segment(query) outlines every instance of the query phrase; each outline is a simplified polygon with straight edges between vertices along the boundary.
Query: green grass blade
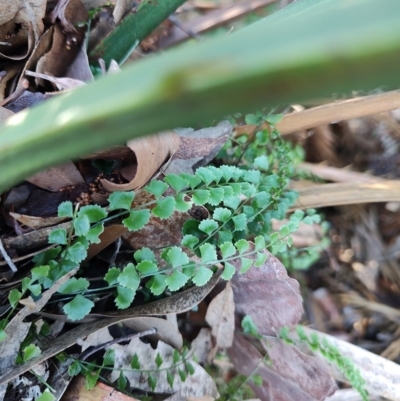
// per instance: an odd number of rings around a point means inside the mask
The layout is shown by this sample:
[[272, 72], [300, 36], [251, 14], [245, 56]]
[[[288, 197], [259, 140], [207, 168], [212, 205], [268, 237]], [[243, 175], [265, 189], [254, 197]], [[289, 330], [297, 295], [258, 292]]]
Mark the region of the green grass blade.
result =
[[111, 75], [85, 87], [53, 99], [39, 106], [14, 116], [0, 129], [0, 192], [22, 180], [28, 175], [46, 167], [113, 144], [121, 143], [127, 139], [178, 126], [189, 126], [210, 121], [238, 111], [245, 112], [264, 106], [303, 101], [321, 96], [348, 93], [354, 90], [390, 89], [400, 86], [400, 0], [393, 0], [299, 0], [281, 11], [229, 36], [175, 49], [136, 63], [119, 74]]

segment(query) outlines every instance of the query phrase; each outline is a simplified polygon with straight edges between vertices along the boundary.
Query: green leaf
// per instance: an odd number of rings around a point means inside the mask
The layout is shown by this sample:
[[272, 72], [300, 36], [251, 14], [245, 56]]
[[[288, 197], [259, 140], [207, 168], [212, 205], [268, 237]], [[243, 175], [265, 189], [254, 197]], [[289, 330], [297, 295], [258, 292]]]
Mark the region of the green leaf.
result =
[[81, 242], [77, 241], [71, 246], [67, 249], [66, 254], [66, 258], [72, 262], [76, 263], [80, 263], [81, 262], [86, 258], [87, 254], [87, 250], [86, 248]]
[[22, 297], [22, 293], [18, 290], [16, 289], [12, 289], [9, 293], [8, 298], [10, 305], [14, 308]]
[[241, 264], [240, 274], [243, 274], [247, 272], [253, 265], [253, 260], [249, 258], [242, 257], [240, 258]]
[[144, 209], [140, 210], [131, 210], [131, 211], [128, 217], [123, 220], [122, 221], [123, 225], [130, 231], [137, 231], [143, 228], [149, 221], [150, 217], [150, 213], [149, 209]]
[[2, 329], [0, 329], [0, 342], [4, 341], [7, 337], [7, 336], [6, 332]]
[[228, 221], [232, 214], [232, 213], [229, 209], [225, 208], [216, 208], [214, 211], [213, 215], [213, 219], [218, 220], [216, 221], [226, 222]]
[[58, 207], [58, 211], [57, 213], [58, 217], [68, 217], [72, 218], [73, 216], [73, 206], [72, 202], [68, 201], [63, 201], [65, 202], [60, 203]]
[[254, 114], [248, 114], [245, 116], [245, 120], [246, 124], [253, 125], [257, 125], [261, 124], [262, 120], [262, 119]]
[[161, 353], [157, 353], [157, 355], [155, 361], [157, 368], [160, 368], [163, 362], [163, 360], [160, 354]]
[[182, 212], [182, 213], [186, 212], [191, 209], [193, 205], [193, 201], [192, 200], [186, 201], [185, 198], [186, 195], [184, 194], [179, 194], [175, 197], [176, 205], [175, 203], [175, 208], [178, 212]]
[[281, 114], [271, 114], [269, 115], [264, 117], [264, 120], [269, 123], [269, 124], [274, 125], [281, 121], [283, 117], [283, 115]]
[[107, 216], [107, 211], [103, 208], [98, 205], [88, 205], [80, 208], [78, 213], [78, 217], [85, 215], [87, 216], [90, 222], [91, 223], [95, 223], [100, 221], [106, 218]]
[[233, 190], [231, 186], [221, 186], [220, 188], [224, 190], [224, 198], [226, 199], [230, 198], [234, 196]]
[[195, 175], [198, 177], [208, 186], [212, 183], [214, 179], [214, 175], [212, 171], [211, 171], [205, 167], [200, 167], [196, 170]]
[[135, 353], [132, 358], [131, 362], [130, 363], [131, 368], [137, 370], [139, 370], [141, 366], [140, 365], [139, 358], [137, 354], [138, 353]]
[[212, 235], [210, 234], [217, 230], [218, 226], [218, 223], [214, 220], [210, 219], [206, 219], [201, 221], [198, 227], [199, 229], [200, 230], [204, 232], [208, 235]]
[[70, 320], [74, 321], [83, 319], [91, 310], [94, 306], [94, 302], [79, 294], [78, 293], [73, 300], [63, 306], [63, 310]]
[[148, 373], [148, 383], [152, 391], [154, 391], [156, 387], [157, 383], [157, 380], [156, 379], [152, 374]]
[[219, 244], [222, 244], [226, 242], [231, 242], [233, 238], [233, 236], [232, 231], [222, 230], [221, 229], [218, 233], [218, 240]]
[[221, 276], [222, 278], [223, 279], [228, 281], [229, 280], [232, 278], [236, 271], [236, 270], [235, 266], [227, 262], [225, 262], [224, 265], [224, 270]]
[[59, 287], [58, 292], [62, 294], [69, 294], [77, 292], [80, 292], [87, 289], [88, 288], [90, 284], [88, 280], [84, 278], [80, 278], [78, 279], [74, 277], [72, 277]]
[[192, 249], [198, 244], [199, 240], [198, 238], [190, 234], [187, 234], [182, 238], [181, 245], [190, 249]]
[[90, 371], [85, 374], [85, 387], [87, 391], [92, 390], [95, 386], [98, 380], [100, 373], [101, 369], [100, 369], [96, 371]]
[[87, 240], [91, 243], [95, 243], [97, 244], [101, 242], [99, 238], [99, 237], [104, 231], [104, 224], [102, 223], [100, 223], [91, 228], [88, 232], [86, 236]]
[[250, 315], [246, 315], [242, 320], [241, 325], [245, 334], [249, 334], [253, 335], [257, 337], [259, 336], [259, 332], [257, 327], [252, 318]]
[[168, 188], [168, 184], [167, 184], [164, 182], [157, 180], [152, 180], [144, 189], [152, 194], [157, 198], [159, 198]]
[[23, 361], [26, 362], [31, 359], [32, 359], [41, 354], [41, 351], [39, 347], [33, 344], [31, 344], [29, 345], [23, 349]]
[[164, 179], [164, 181], [172, 187], [176, 192], [180, 192], [183, 189], [189, 186], [189, 181], [186, 179], [178, 175], [174, 174], [168, 174]]
[[218, 184], [223, 177], [223, 175], [222, 171], [218, 168], [214, 166], [207, 166], [207, 169], [211, 171], [214, 177], [214, 179], [213, 179], [216, 184]]
[[261, 174], [259, 170], [249, 170], [245, 172], [244, 177], [245, 180], [253, 184], [260, 184]]
[[67, 243], [67, 233], [65, 229], [55, 229], [50, 233], [48, 242], [50, 243], [48, 244], [53, 244], [66, 245]]
[[103, 359], [103, 365], [106, 366], [112, 365], [113, 366], [115, 362], [115, 353], [114, 349], [109, 348], [106, 352]]
[[186, 382], [185, 381], [187, 377], [186, 372], [184, 370], [178, 369], [178, 371], [180, 378], [182, 382]]
[[290, 216], [290, 220], [295, 222], [300, 223], [302, 220], [305, 214], [303, 210], [297, 210]]
[[127, 380], [125, 375], [123, 371], [120, 371], [120, 372], [118, 380], [118, 388], [123, 391], [126, 388], [127, 384]]
[[256, 261], [255, 259], [254, 265], [255, 267], [259, 267], [263, 265], [266, 261], [268, 257], [267, 253], [257, 252]]
[[257, 251], [265, 250], [266, 246], [265, 240], [263, 236], [258, 236], [254, 239], [255, 249]]
[[226, 198], [225, 198], [223, 202], [224, 206], [231, 208], [233, 210], [237, 210], [241, 202], [241, 200], [239, 197], [233, 196], [234, 197]]
[[213, 274], [212, 270], [209, 269], [202, 265], [200, 265], [196, 273], [192, 278], [193, 283], [197, 286], [202, 286], [208, 283], [208, 282], [211, 278]]
[[41, 395], [37, 398], [36, 397], [35, 401], [52, 401], [56, 400], [56, 397], [48, 390], [50, 389], [45, 389]]
[[243, 239], [241, 239], [235, 243], [235, 246], [238, 250], [240, 255], [241, 255], [248, 250], [250, 245], [248, 241]]
[[166, 219], [168, 218], [174, 213], [175, 209], [175, 203], [176, 205], [175, 199], [173, 196], [169, 196], [158, 200], [157, 203], [156, 207], [152, 209], [152, 213], [153, 215], [162, 219]]
[[183, 173], [179, 176], [187, 180], [189, 183], [190, 188], [193, 189], [201, 183], [201, 180], [196, 176], [191, 174]]
[[192, 375], [195, 373], [195, 370], [193, 366], [190, 362], [186, 362], [185, 365], [185, 367], [189, 374]]
[[76, 236], [86, 236], [90, 228], [90, 222], [89, 217], [85, 214], [80, 214], [75, 220], [74, 218], [73, 224]]
[[201, 258], [203, 263], [212, 262], [217, 262], [218, 259], [215, 247], [209, 243], [204, 243], [206, 244], [201, 245], [199, 249], [200, 249]]
[[156, 261], [156, 258], [154, 253], [151, 249], [147, 247], [144, 247], [138, 250], [134, 253], [134, 257], [137, 263], [139, 263], [146, 260], [149, 261]]
[[109, 205], [108, 207], [110, 211], [115, 210], [123, 209], [124, 210], [129, 210], [132, 208], [132, 204], [135, 196], [135, 193], [131, 191], [132, 192], [124, 192], [119, 191], [111, 193], [108, 199]]
[[204, 205], [208, 200], [210, 196], [210, 191], [206, 190], [196, 189], [198, 190], [194, 190], [192, 198], [195, 205]]
[[22, 287], [21, 285], [22, 289], [23, 294], [26, 291], [33, 281], [33, 280], [28, 277], [26, 277], [21, 280]]
[[263, 208], [267, 207], [271, 200], [271, 195], [264, 191], [261, 191], [254, 196], [254, 201], [255, 199], [256, 204], [259, 208]]
[[157, 264], [152, 261], [148, 260], [144, 260], [139, 263], [136, 268], [142, 275], [151, 275], [157, 272], [158, 270]]
[[170, 386], [171, 390], [173, 387], [174, 381], [174, 377], [168, 369], [167, 371], [167, 381]]
[[120, 309], [124, 309], [128, 308], [131, 304], [135, 296], [136, 292], [135, 290], [129, 288], [118, 286], [117, 289], [118, 296], [115, 298], [115, 302], [116, 306]]
[[176, 246], [170, 248], [167, 253], [167, 258], [170, 263], [171, 263], [173, 268], [176, 268], [184, 265], [189, 263], [189, 259], [186, 253], [180, 248]]
[[47, 265], [42, 265], [44, 266], [39, 266], [32, 269], [31, 270], [32, 280], [33, 282], [37, 280], [39, 280], [48, 276], [50, 267]]
[[174, 348], [173, 355], [173, 365], [176, 365], [180, 359], [181, 357], [180, 353], [175, 349]]
[[81, 371], [81, 365], [79, 361], [77, 360], [76, 360], [69, 366], [68, 371], [69, 376], [74, 376], [78, 375]]
[[224, 259], [234, 255], [236, 253], [236, 249], [231, 242], [224, 242], [220, 247], [221, 252]]
[[233, 217], [232, 218], [233, 224], [234, 222], [235, 231], [242, 231], [246, 229], [247, 225], [247, 219], [244, 213], [242, 213]]
[[160, 274], [153, 276], [150, 282], [151, 283], [149, 288], [152, 293], [152, 294], [157, 296], [162, 294], [165, 290], [167, 286], [166, 280], [168, 276], [164, 274]]
[[186, 283], [188, 281], [189, 277], [178, 270], [174, 270], [174, 272], [170, 276], [166, 278], [165, 282], [170, 290], [172, 291], [176, 291], [183, 287]]
[[34, 296], [37, 296], [41, 294], [42, 290], [41, 285], [39, 284], [33, 284], [35, 285], [31, 285], [30, 284], [29, 289]]
[[267, 156], [266, 155], [262, 155], [260, 156], [255, 158], [254, 161], [254, 165], [261, 170], [267, 171], [269, 168], [269, 161]]
[[225, 192], [222, 188], [210, 188], [210, 197], [208, 201], [209, 204], [213, 206], [217, 206], [218, 205], [223, 201]]
[[120, 269], [116, 268], [117, 267], [112, 267], [111, 269], [110, 267], [104, 278], [105, 282], [106, 280], [110, 286], [115, 284], [118, 282], [118, 278], [121, 272]]
[[135, 266], [131, 263], [130, 263], [125, 266], [123, 270], [120, 274], [118, 278], [118, 281], [121, 286], [128, 288], [134, 291], [138, 289], [140, 283], [140, 279]]

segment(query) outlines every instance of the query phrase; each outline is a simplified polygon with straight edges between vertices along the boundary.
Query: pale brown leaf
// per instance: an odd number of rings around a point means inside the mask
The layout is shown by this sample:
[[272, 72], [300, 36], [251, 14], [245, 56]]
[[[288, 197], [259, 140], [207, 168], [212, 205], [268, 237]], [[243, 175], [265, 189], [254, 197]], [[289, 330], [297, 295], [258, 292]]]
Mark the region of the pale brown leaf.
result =
[[110, 192], [117, 191], [125, 191], [134, 190], [143, 187], [159, 170], [164, 163], [175, 153], [179, 146], [180, 142], [179, 136], [174, 131], [168, 131], [132, 140], [128, 142], [128, 147], [135, 153], [137, 161], [137, 171], [135, 176], [128, 184], [116, 184], [106, 180], [101, 181], [105, 189]]
[[[262, 386], [250, 385], [259, 398], [264, 401], [280, 400], [285, 401], [322, 401], [336, 391], [337, 387], [325, 362], [320, 358], [304, 354], [294, 346], [286, 344], [280, 339], [271, 339], [266, 350], [267, 355], [265, 359], [263, 355], [249, 342], [243, 336], [235, 335], [233, 346], [228, 351], [229, 356], [235, 367], [240, 373], [248, 376], [253, 373], [260, 375], [262, 379]], [[266, 364], [270, 360], [270, 365]]]
[[43, 217], [30, 216], [17, 213], [10, 212], [9, 214], [15, 219], [22, 224], [26, 226], [34, 229], [38, 229], [53, 226], [61, 223], [70, 219], [65, 217], [47, 217], [43, 218]]
[[210, 353], [212, 346], [212, 338], [210, 329], [206, 328], [202, 328], [196, 338], [192, 341], [191, 346], [191, 351], [193, 352], [193, 356], [195, 356], [198, 363], [203, 364], [207, 362], [209, 353]]
[[[264, 252], [269, 256], [265, 263], [260, 267], [252, 267], [244, 274], [240, 274], [240, 260], [236, 259], [232, 262], [237, 267], [237, 272], [231, 281], [234, 295], [236, 313], [240, 319], [245, 315], [250, 315], [261, 333], [267, 335], [276, 335], [276, 331], [285, 326], [292, 327], [299, 321], [303, 313], [302, 299], [300, 294], [298, 282], [288, 276], [285, 268], [279, 260], [265, 249]], [[247, 257], [255, 260], [256, 254]], [[254, 250], [254, 244], [250, 244], [250, 250]]]
[[29, 182], [41, 188], [45, 189], [49, 191], [56, 192], [65, 187], [70, 186], [81, 184], [85, 182], [81, 174], [73, 162], [69, 162], [65, 164], [57, 167], [53, 167], [45, 170], [34, 175], [26, 179]]
[[221, 348], [227, 348], [231, 346], [233, 341], [235, 324], [235, 309], [234, 298], [231, 283], [228, 282], [225, 289], [212, 300], [208, 307], [205, 319], [212, 329], [212, 334], [216, 342], [216, 347]]

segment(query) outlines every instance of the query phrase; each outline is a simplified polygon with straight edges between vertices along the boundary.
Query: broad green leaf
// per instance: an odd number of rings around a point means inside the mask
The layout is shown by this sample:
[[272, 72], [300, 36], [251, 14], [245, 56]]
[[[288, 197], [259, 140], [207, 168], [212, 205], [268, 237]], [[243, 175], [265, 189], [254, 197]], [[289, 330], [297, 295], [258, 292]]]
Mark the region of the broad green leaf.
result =
[[99, 236], [103, 233], [104, 229], [104, 225], [103, 223], [99, 223], [91, 228], [86, 235], [87, 240], [91, 243], [95, 243], [97, 244], [101, 242]]
[[195, 370], [193, 366], [190, 362], [185, 362], [185, 367], [189, 374], [192, 375], [195, 373]]
[[62, 294], [69, 294], [77, 292], [80, 292], [87, 289], [88, 288], [90, 284], [88, 280], [84, 278], [80, 278], [78, 279], [74, 277], [72, 277], [67, 281], [59, 287], [58, 292]]
[[174, 271], [165, 281], [168, 287], [171, 291], [176, 291], [183, 287], [185, 285], [189, 278], [188, 276], [178, 270], [174, 270]]
[[116, 210], [121, 209], [126, 210], [130, 210], [135, 196], [134, 192], [126, 192], [116, 191], [118, 192], [113, 192], [109, 197], [108, 199], [109, 203], [109, 207], [108, 205], [109, 210]]
[[66, 303], [63, 307], [64, 312], [70, 320], [74, 321], [83, 319], [91, 310], [94, 306], [93, 302], [82, 295], [78, 294], [70, 302]]
[[232, 278], [236, 271], [235, 266], [230, 263], [226, 262], [224, 264], [224, 268], [221, 278], [225, 280], [229, 280]]
[[214, 220], [210, 219], [206, 219], [201, 221], [198, 227], [199, 229], [209, 235], [215, 231], [216, 231], [218, 227], [218, 223]]
[[15, 307], [21, 298], [22, 297], [22, 293], [18, 290], [16, 289], [12, 289], [9, 293], [8, 298], [9, 302], [12, 307]]
[[213, 215], [213, 219], [223, 222], [224, 222], [228, 221], [232, 214], [232, 213], [229, 209], [225, 208], [216, 208], [214, 211]]
[[146, 260], [147, 261], [155, 261], [156, 259], [154, 252], [149, 248], [148, 247], [144, 247], [138, 250], [134, 253], [134, 257], [137, 263], [139, 263]]
[[176, 174], [168, 174], [164, 179], [164, 181], [172, 187], [176, 192], [180, 192], [183, 189], [189, 186], [189, 181], [186, 179]]
[[173, 360], [173, 365], [176, 365], [179, 361], [181, 357], [180, 353], [175, 349], [173, 352], [172, 358]]
[[224, 190], [221, 188], [210, 188], [210, 197], [208, 201], [209, 204], [213, 206], [217, 206], [218, 205], [223, 201], [224, 197]]
[[161, 295], [165, 290], [167, 286], [166, 280], [168, 276], [164, 274], [158, 274], [154, 276], [153, 276], [150, 282], [150, 284], [149, 288], [153, 295]]
[[36, 397], [35, 401], [52, 401], [56, 400], [56, 397], [52, 394], [51, 393], [49, 389], [45, 389], [41, 395], [37, 398]]
[[80, 241], [76, 242], [67, 249], [66, 256], [67, 259], [74, 263], [79, 263], [83, 261], [86, 257], [87, 255], [87, 249]]
[[224, 259], [234, 255], [236, 253], [236, 249], [232, 243], [230, 242], [224, 242], [220, 247], [221, 252]]
[[175, 203], [176, 205], [175, 199], [173, 196], [169, 196], [158, 200], [157, 203], [156, 207], [152, 209], [152, 214], [157, 217], [164, 219], [168, 218], [172, 215], [175, 210]]
[[115, 298], [115, 302], [116, 306], [120, 309], [124, 309], [128, 308], [131, 304], [135, 296], [136, 292], [135, 290], [129, 288], [118, 286], [117, 289], [118, 296]]
[[127, 383], [127, 379], [123, 371], [120, 371], [119, 377], [118, 380], [118, 388], [123, 391], [124, 390], [125, 390]]
[[90, 228], [90, 222], [89, 217], [85, 214], [80, 214], [73, 222], [74, 229], [77, 236], [86, 236]]
[[182, 246], [192, 249], [196, 246], [199, 241], [200, 240], [196, 237], [190, 234], [188, 234], [183, 237], [181, 242]]
[[73, 206], [72, 202], [68, 201], [63, 201], [65, 202], [60, 203], [58, 207], [57, 213], [58, 217], [68, 217], [72, 218], [73, 216]]
[[253, 265], [253, 260], [249, 258], [242, 257], [240, 258], [241, 264], [241, 266], [240, 273], [243, 274], [249, 270]]
[[201, 180], [196, 176], [192, 174], [184, 173], [183, 173], [179, 176], [187, 180], [189, 183], [190, 188], [193, 189], [201, 183]]
[[178, 369], [178, 371], [181, 381], [184, 382], [186, 381], [187, 375], [185, 371], [181, 369]]
[[241, 231], [246, 229], [247, 225], [247, 219], [244, 213], [242, 213], [233, 217], [232, 218], [233, 224], [234, 222], [235, 231]]
[[263, 250], [267, 247], [266, 246], [265, 240], [263, 236], [258, 236], [254, 239], [255, 249], [257, 251]]
[[91, 223], [95, 223], [107, 217], [107, 211], [103, 208], [98, 205], [88, 205], [80, 208], [78, 213], [78, 217], [85, 215], [87, 216], [90, 222]]
[[[353, 90], [373, 90], [377, 88], [394, 88], [400, 85], [397, 60], [400, 49], [399, 36], [400, 1], [396, 0], [385, 0], [384, 6], [375, 0], [300, 0], [231, 35], [171, 50], [155, 58], [149, 58], [133, 64], [118, 74], [110, 74], [104, 78], [11, 117], [2, 127], [1, 133], [3, 149], [0, 153], [0, 163], [3, 173], [0, 182], [0, 193], [37, 171], [47, 167], [134, 137], [152, 133], [176, 126], [189, 126], [239, 111], [244, 113], [262, 107], [273, 107], [277, 104], [290, 104], [320, 97], [330, 96], [334, 93], [349, 93]], [[154, 6], [146, 1], [150, 16]], [[114, 101], [105, 102], [105, 94]]]
[[44, 266], [39, 266], [32, 269], [31, 268], [32, 281], [35, 281], [48, 276], [49, 271], [50, 267], [47, 265], [42, 265]]
[[167, 184], [164, 182], [157, 180], [152, 180], [144, 189], [152, 194], [157, 198], [159, 198], [168, 188], [168, 184]]
[[118, 282], [118, 278], [121, 272], [120, 269], [116, 268], [117, 267], [113, 267], [109, 269], [104, 278], [108, 283], [110, 286], [117, 283]]
[[105, 366], [114, 365], [115, 361], [115, 353], [114, 349], [111, 348], [107, 350], [105, 355], [104, 356], [103, 361], [103, 365]]
[[255, 158], [254, 161], [254, 165], [260, 169], [266, 171], [268, 170], [269, 166], [269, 161], [267, 156], [266, 155], [262, 155], [260, 156]]
[[67, 243], [67, 233], [65, 229], [55, 229], [50, 233], [48, 242], [50, 243], [48, 244], [53, 244], [66, 245]]
[[202, 265], [200, 265], [196, 273], [192, 278], [193, 283], [197, 286], [202, 286], [206, 284], [211, 278], [213, 274], [212, 270]]
[[4, 341], [7, 337], [7, 336], [6, 332], [2, 329], [0, 329], [0, 342]]
[[129, 215], [128, 217], [123, 220], [122, 221], [123, 225], [130, 231], [137, 231], [143, 228], [149, 221], [150, 217], [150, 213], [149, 209], [144, 209], [140, 210], [132, 210]]
[[34, 296], [37, 296], [41, 294], [42, 290], [42, 288], [40, 284], [34, 284], [29, 286], [29, 289]]
[[130, 363], [131, 368], [137, 370], [141, 369], [140, 368], [140, 363], [139, 358], [137, 354], [138, 353], [135, 353], [132, 358], [131, 362]]
[[262, 118], [254, 114], [248, 114], [245, 116], [245, 120], [246, 124], [253, 125], [258, 125], [262, 123]]
[[150, 275], [156, 273], [158, 270], [157, 264], [152, 261], [148, 260], [144, 260], [139, 263], [136, 268], [142, 275]]
[[134, 291], [136, 291], [139, 286], [140, 282], [140, 279], [135, 266], [131, 263], [130, 263], [125, 266], [123, 270], [120, 274], [118, 278], [118, 283], [122, 286], [130, 289]]
[[81, 371], [81, 365], [79, 361], [77, 360], [75, 360], [70, 366], [68, 369], [68, 372], [69, 376], [74, 376], [78, 375]]
[[176, 203], [175, 205], [175, 209], [180, 212], [186, 212], [191, 209], [192, 205], [193, 205], [193, 201], [191, 200], [186, 201], [185, 199], [185, 195], [183, 194], [178, 194], [175, 198]]
[[101, 369], [100, 369], [96, 371], [87, 371], [85, 375], [85, 387], [87, 391], [92, 390], [95, 386], [98, 380], [100, 373]]
[[265, 253], [261, 252], [257, 252], [256, 261], [255, 259], [254, 265], [255, 267], [259, 267], [263, 265], [267, 259], [268, 257], [269, 256]]
[[205, 167], [200, 167], [196, 170], [195, 175], [198, 177], [208, 186], [212, 183], [215, 177], [214, 176], [213, 172]]
[[206, 244], [201, 245], [199, 249], [200, 249], [201, 258], [203, 263], [211, 262], [215, 262], [219, 259], [217, 259], [217, 255], [215, 247], [209, 243], [204, 243]]
[[244, 175], [244, 179], [249, 182], [255, 184], [259, 184], [261, 177], [260, 171], [256, 170], [247, 170]]
[[193, 199], [194, 204], [199, 205], [203, 205], [207, 202], [210, 197], [210, 192], [211, 191], [198, 189], [199, 190], [194, 190], [192, 199]]
[[169, 262], [171, 263], [173, 268], [176, 268], [185, 265], [189, 263], [189, 259], [186, 253], [180, 248], [176, 246], [170, 248], [167, 253], [167, 257]]
[[222, 230], [221, 229], [218, 233], [218, 243], [221, 244], [225, 243], [226, 242], [231, 242], [233, 238], [233, 236], [232, 231]]
[[271, 114], [269, 115], [264, 117], [264, 120], [269, 123], [269, 124], [274, 125], [281, 121], [283, 117], [283, 115], [281, 114]]
[[154, 391], [156, 387], [157, 383], [157, 379], [150, 373], [148, 373], [148, 383], [152, 391]]

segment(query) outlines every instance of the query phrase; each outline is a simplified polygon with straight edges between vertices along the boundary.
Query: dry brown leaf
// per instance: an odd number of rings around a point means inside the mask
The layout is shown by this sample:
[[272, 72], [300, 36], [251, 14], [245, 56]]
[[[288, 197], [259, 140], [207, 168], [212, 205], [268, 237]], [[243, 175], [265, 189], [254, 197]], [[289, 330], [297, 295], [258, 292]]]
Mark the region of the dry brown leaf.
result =
[[45, 189], [49, 191], [56, 192], [63, 188], [68, 186], [72, 186], [85, 183], [84, 179], [74, 163], [70, 162], [65, 164], [57, 167], [53, 167], [45, 170], [34, 175], [25, 180], [41, 188]]
[[34, 229], [38, 229], [53, 226], [69, 220], [69, 218], [63, 217], [46, 217], [46, 218], [31, 216], [10, 212], [9, 214], [15, 219], [26, 226]]
[[231, 283], [228, 282], [225, 289], [212, 300], [208, 307], [205, 319], [212, 329], [212, 334], [216, 342], [216, 348], [227, 348], [231, 346], [233, 342], [235, 323], [235, 309], [234, 298]]
[[77, 338], [77, 343], [80, 347], [81, 345], [81, 350], [82, 352], [91, 347], [95, 347], [97, 346], [113, 340], [114, 339], [110, 334], [109, 329], [106, 327], [95, 332], [90, 334], [84, 339]]
[[174, 375], [175, 379], [172, 389], [168, 382], [166, 370], [158, 370], [155, 360], [158, 353], [162, 357], [163, 362], [160, 368], [173, 366], [173, 358], [174, 348], [159, 340], [156, 350], [151, 345], [143, 343], [139, 338], [133, 338], [128, 345], [124, 346], [118, 344], [111, 346], [115, 353], [115, 359], [114, 370], [111, 374], [109, 379], [113, 382], [119, 379], [120, 369], [126, 369], [124, 372], [127, 379], [132, 387], [141, 389], [145, 391], [152, 391], [147, 380], [143, 380], [143, 373], [131, 370], [130, 362], [136, 353], [142, 370], [154, 370], [152, 374], [156, 380], [155, 393], [174, 394], [167, 400], [179, 400], [186, 401], [187, 397], [192, 396], [202, 396], [210, 394], [214, 397], [218, 397], [218, 392], [214, 381], [202, 367], [192, 360], [190, 362], [194, 369], [193, 375], [188, 374], [186, 379], [183, 383], [179, 377], [177, 369], [168, 369], [169, 372]]
[[114, 388], [107, 385], [101, 382], [97, 382], [97, 383], [93, 389], [89, 390], [86, 389], [85, 379], [82, 375], [74, 378], [63, 396], [62, 395], [61, 401], [130, 401], [140, 401], [130, 396], [132, 395], [127, 395], [118, 391]]
[[135, 190], [144, 186], [159, 170], [164, 163], [176, 152], [179, 147], [180, 141], [179, 137], [174, 131], [169, 131], [128, 141], [128, 147], [135, 153], [137, 161], [137, 171], [135, 176], [128, 184], [116, 184], [106, 180], [101, 181], [105, 189], [110, 192]]
[[[238, 258], [232, 262], [236, 267], [238, 273], [231, 279], [235, 303], [236, 313], [240, 319], [245, 315], [250, 315], [261, 333], [267, 335], [276, 335], [276, 331], [285, 326], [292, 327], [299, 322], [303, 313], [302, 298], [300, 294], [298, 281], [288, 276], [285, 268], [279, 260], [266, 250], [262, 252], [267, 254], [268, 258], [262, 266], [257, 268], [251, 268], [244, 274], [239, 273], [241, 264]], [[250, 259], [255, 260], [256, 254], [249, 256]], [[251, 243], [250, 250], [254, 250], [254, 244]]]
[[262, 376], [262, 386], [250, 385], [257, 396], [264, 401], [282, 400], [287, 401], [321, 401], [335, 392], [337, 387], [329, 372], [328, 367], [322, 359], [304, 354], [294, 346], [286, 344], [281, 339], [271, 339], [266, 351], [270, 365], [266, 364], [261, 353], [249, 342], [243, 336], [235, 335], [233, 346], [228, 351], [229, 356], [238, 371], [247, 376], [254, 373]]
[[207, 362], [209, 353], [210, 353], [212, 346], [212, 341], [211, 330], [207, 328], [202, 328], [196, 338], [192, 341], [191, 346], [191, 350], [198, 363], [203, 364]]

